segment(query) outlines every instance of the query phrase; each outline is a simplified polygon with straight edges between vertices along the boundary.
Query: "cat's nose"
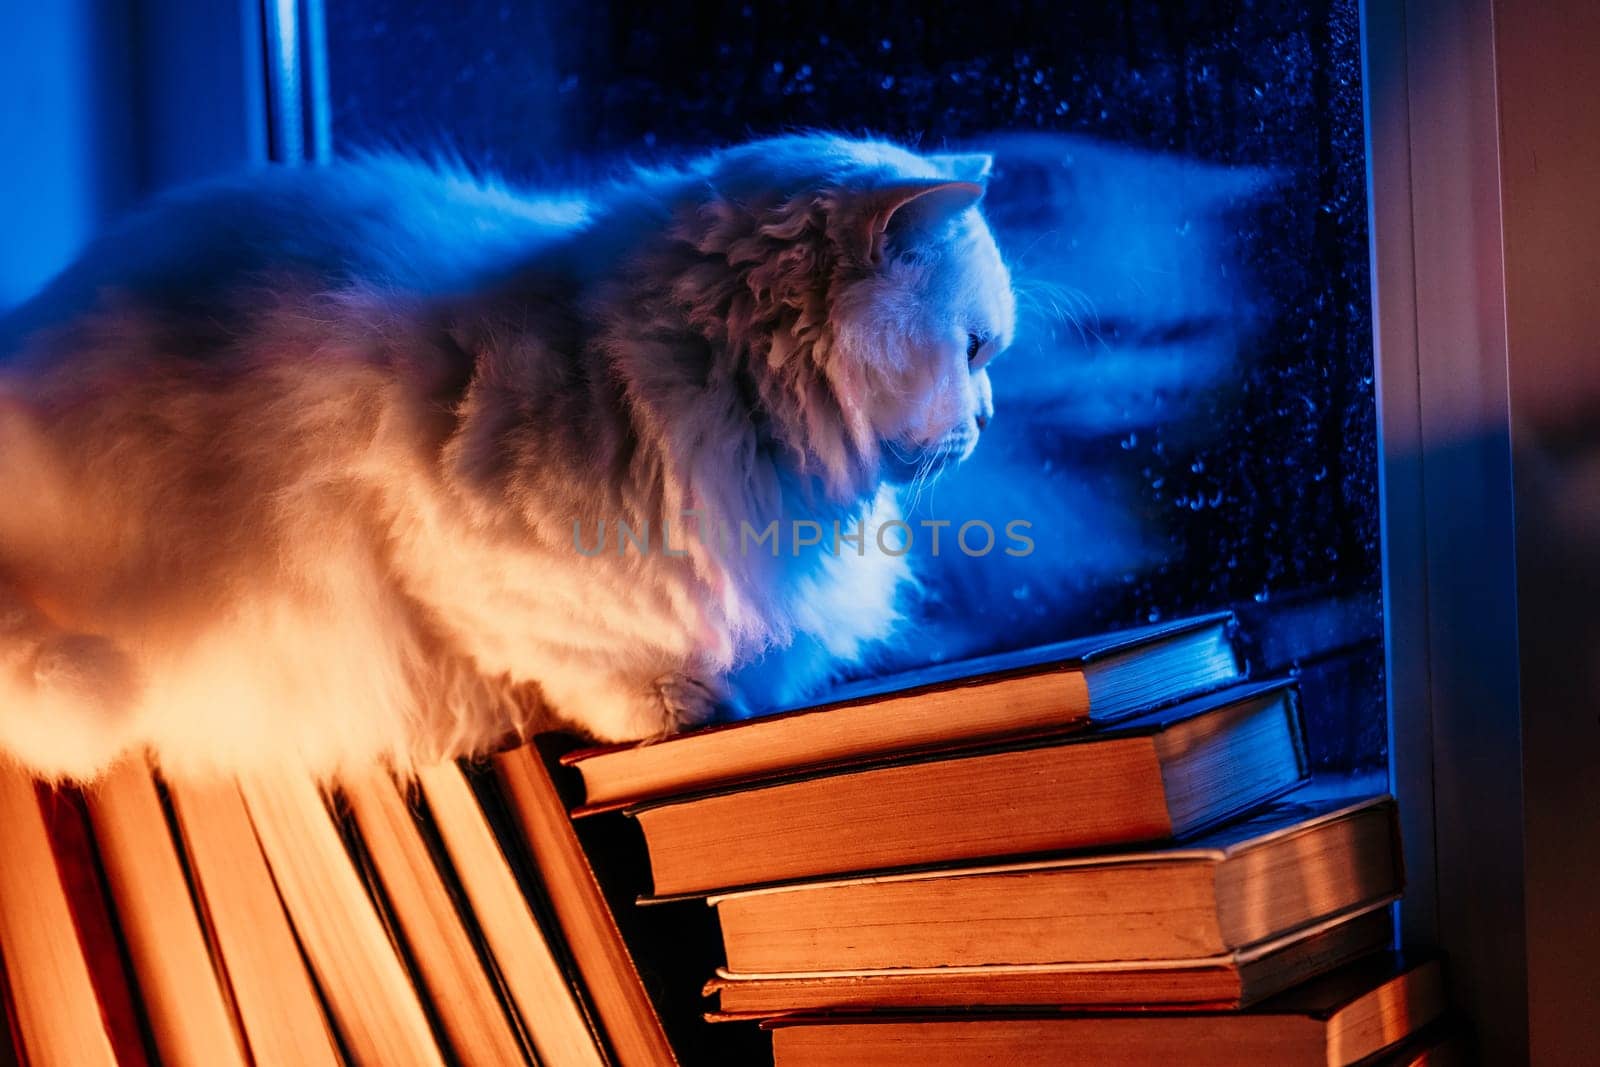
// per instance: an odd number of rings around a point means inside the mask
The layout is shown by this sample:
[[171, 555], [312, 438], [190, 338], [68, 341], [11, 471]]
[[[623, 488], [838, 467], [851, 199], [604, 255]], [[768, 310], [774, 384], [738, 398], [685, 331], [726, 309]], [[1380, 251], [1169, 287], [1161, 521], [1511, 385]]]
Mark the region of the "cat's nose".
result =
[[991, 421], [992, 415], [988, 413], [979, 412], [974, 415], [977, 427], [979, 431], [985, 430]]

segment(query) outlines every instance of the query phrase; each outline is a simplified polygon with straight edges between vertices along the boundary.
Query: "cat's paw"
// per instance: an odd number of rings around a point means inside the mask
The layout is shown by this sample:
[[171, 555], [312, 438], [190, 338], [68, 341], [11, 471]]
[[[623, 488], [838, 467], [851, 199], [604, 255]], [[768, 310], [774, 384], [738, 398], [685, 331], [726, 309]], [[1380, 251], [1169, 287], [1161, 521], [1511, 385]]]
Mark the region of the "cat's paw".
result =
[[[137, 669], [131, 659], [110, 640], [95, 635], [29, 632], [25, 641], [11, 642], [15, 657], [0, 656], [5, 669], [0, 671], [0, 748], [43, 778], [89, 781], [113, 763], [132, 742], [140, 689]], [[6, 643], [0, 640], [0, 653], [6, 652]]]
[[65, 700], [78, 707], [105, 715], [114, 715], [133, 702], [137, 687], [137, 674], [129, 658], [109, 639], [91, 634], [69, 633], [50, 636], [39, 643], [31, 664], [32, 681], [38, 691]]
[[661, 740], [684, 729], [710, 720], [730, 694], [729, 686], [721, 679], [698, 677], [678, 671], [648, 677], [595, 679], [591, 675], [541, 679], [539, 685], [546, 705], [559, 719], [603, 743], [644, 742]]
[[660, 725], [654, 736], [658, 739], [669, 736], [686, 728], [702, 724], [710, 720], [730, 694], [725, 686], [681, 674], [672, 673], [659, 677], [652, 684], [660, 709]]

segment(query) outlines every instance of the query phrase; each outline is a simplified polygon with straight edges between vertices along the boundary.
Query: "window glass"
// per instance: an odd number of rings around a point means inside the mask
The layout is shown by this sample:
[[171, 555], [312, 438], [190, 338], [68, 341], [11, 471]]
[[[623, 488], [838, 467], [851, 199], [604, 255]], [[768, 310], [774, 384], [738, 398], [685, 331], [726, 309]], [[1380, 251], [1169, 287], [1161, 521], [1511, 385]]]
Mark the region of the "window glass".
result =
[[[1335, 599], [1358, 633], [1374, 634], [1380, 573], [1357, 0], [1091, 3], [667, 4], [566, 0], [538, 3], [347, 0], [327, 6], [334, 137], [339, 148], [393, 145], [439, 151], [517, 179], [575, 178], [625, 159], [646, 162], [797, 126], [877, 133], [931, 147], [992, 150], [997, 165], [984, 207], [1016, 277], [1022, 311], [1017, 345], [992, 369], [997, 415], [974, 459], [917, 495], [917, 516], [1031, 522], [1032, 555], [919, 554], [930, 601], [898, 663], [962, 656], [1226, 606], [1274, 617]], [[1357, 763], [1382, 757], [1381, 658], [1370, 647], [1364, 660], [1335, 670], [1341, 723], [1320, 735], [1324, 762]], [[1300, 656], [1263, 654], [1273, 668]]]

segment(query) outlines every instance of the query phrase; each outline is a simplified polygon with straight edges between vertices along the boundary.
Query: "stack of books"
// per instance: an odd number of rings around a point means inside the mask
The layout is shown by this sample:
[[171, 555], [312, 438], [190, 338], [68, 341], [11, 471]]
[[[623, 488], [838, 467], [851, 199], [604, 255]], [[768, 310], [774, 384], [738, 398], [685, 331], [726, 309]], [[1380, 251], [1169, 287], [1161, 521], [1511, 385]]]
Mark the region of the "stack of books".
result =
[[560, 738], [542, 737], [475, 766], [442, 764], [403, 780], [382, 772], [329, 785], [302, 779], [182, 782], [130, 762], [85, 791], [53, 787], [0, 764], [0, 1064], [542, 1064], [548, 1067], [672, 1067], [675, 1063], [886, 1064], [1173, 1062], [1439, 1063], [1430, 1025], [1443, 1013], [1439, 965], [1429, 957], [1391, 955], [1391, 905], [1402, 888], [1393, 806], [1386, 797], [1337, 797], [1310, 789], [1298, 697], [1291, 682], [1246, 679], [1229, 616], [1213, 616], [939, 668], [843, 691], [828, 705], [688, 733], [661, 743], [562, 753]]
[[1032, 1063], [1272, 1063], [1441, 1062], [1433, 1038], [1444, 1004], [1437, 960], [1392, 954], [1392, 907], [1403, 887], [1394, 804], [1387, 796], [1342, 796], [1310, 782], [1297, 691], [1290, 680], [1247, 680], [1225, 614], [882, 679], [827, 705], [695, 732], [655, 744], [574, 751], [562, 760], [583, 779], [578, 822], [621, 811], [636, 824], [649, 858], [645, 907], [703, 898], [716, 917], [724, 960], [704, 986], [707, 1019], [768, 1029], [777, 1065]]

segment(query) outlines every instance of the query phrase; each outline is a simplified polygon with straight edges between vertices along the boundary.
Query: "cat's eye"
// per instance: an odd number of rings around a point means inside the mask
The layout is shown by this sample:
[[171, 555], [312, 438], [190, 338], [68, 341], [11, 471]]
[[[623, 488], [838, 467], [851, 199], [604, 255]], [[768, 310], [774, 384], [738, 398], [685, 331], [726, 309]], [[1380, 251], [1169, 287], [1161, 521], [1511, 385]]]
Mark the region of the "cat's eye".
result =
[[970, 365], [976, 363], [979, 353], [983, 345], [983, 339], [976, 334], [969, 332], [968, 336], [967, 351], [967, 358]]

